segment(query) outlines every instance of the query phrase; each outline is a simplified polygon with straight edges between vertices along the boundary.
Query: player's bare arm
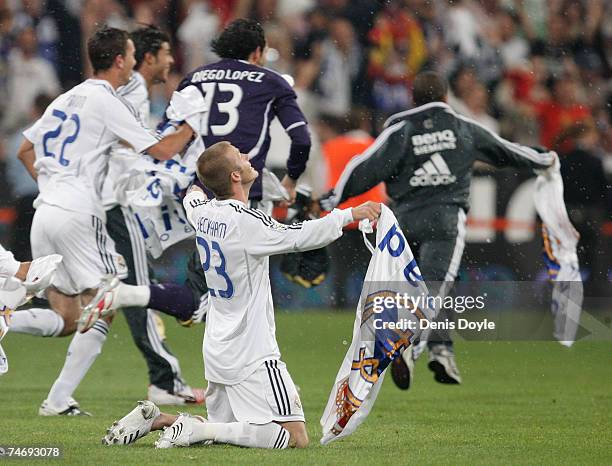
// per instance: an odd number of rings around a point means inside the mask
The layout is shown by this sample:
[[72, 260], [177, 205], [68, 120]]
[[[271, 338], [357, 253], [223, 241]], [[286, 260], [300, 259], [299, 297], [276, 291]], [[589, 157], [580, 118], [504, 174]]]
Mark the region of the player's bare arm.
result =
[[287, 192], [289, 196], [289, 201], [287, 201], [287, 206], [295, 202], [297, 181], [287, 175], [282, 178], [281, 184]]
[[18, 157], [34, 180], [37, 180], [37, 173], [34, 167], [35, 157], [34, 147], [32, 143], [28, 140], [24, 139], [18, 151]]
[[147, 149], [148, 153], [155, 158], [161, 160], [168, 160], [181, 151], [193, 136], [193, 130], [186, 122], [179, 127], [177, 131], [165, 137], [155, 144]]

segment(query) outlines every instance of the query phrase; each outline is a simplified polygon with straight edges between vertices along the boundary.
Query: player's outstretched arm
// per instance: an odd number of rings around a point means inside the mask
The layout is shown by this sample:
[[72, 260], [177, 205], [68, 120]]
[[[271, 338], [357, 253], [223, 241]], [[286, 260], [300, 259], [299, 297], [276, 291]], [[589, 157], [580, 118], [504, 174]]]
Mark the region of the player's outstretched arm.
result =
[[34, 167], [35, 157], [35, 153], [33, 144], [28, 139], [24, 139], [19, 149], [17, 155], [19, 159], [25, 167], [34, 180], [37, 180], [37, 173]]
[[401, 161], [405, 158], [406, 130], [406, 121], [401, 121], [383, 130], [373, 144], [360, 155], [355, 157], [347, 164], [336, 185], [331, 196], [326, 196], [325, 202], [321, 202], [321, 207], [326, 210], [337, 205], [350, 198], [363, 193], [369, 190], [381, 182], [389, 179], [395, 174]]
[[360, 221], [366, 219], [370, 220], [371, 222], [376, 220], [379, 218], [381, 211], [381, 204], [377, 202], [368, 201], [352, 209], [352, 216], [354, 221]]
[[142, 126], [136, 117], [121, 100], [117, 99], [110, 100], [106, 103], [104, 116], [107, 129], [116, 135], [119, 139], [124, 141], [133, 147], [135, 151], [140, 153], [146, 152], [155, 158], [161, 160], [168, 160], [181, 151], [189, 141], [193, 134], [192, 128], [186, 123], [181, 125], [177, 131], [159, 140], [149, 130]]
[[335, 209], [328, 215], [322, 218], [291, 225], [284, 225], [277, 222], [257, 210], [255, 215], [248, 215], [249, 226], [243, 233], [249, 237], [245, 239], [246, 251], [256, 256], [263, 256], [295, 252], [306, 251], [323, 247], [338, 239], [342, 234], [342, 228], [349, 223], [367, 218], [373, 221], [379, 217], [381, 209], [381, 204], [372, 202], [367, 202], [353, 209]]
[[177, 131], [164, 137], [154, 145], [148, 148], [147, 151], [150, 155], [159, 160], [167, 160], [171, 158], [176, 154], [182, 151], [190, 140], [193, 134], [192, 129], [186, 122], [179, 127]]
[[553, 166], [557, 157], [555, 151], [548, 151], [544, 148], [536, 149], [512, 142], [506, 140], [497, 135], [486, 128], [474, 122], [470, 121], [473, 131], [475, 144], [477, 151], [477, 159], [494, 165], [499, 168], [508, 167], [527, 168], [531, 168], [535, 170], [542, 170]]

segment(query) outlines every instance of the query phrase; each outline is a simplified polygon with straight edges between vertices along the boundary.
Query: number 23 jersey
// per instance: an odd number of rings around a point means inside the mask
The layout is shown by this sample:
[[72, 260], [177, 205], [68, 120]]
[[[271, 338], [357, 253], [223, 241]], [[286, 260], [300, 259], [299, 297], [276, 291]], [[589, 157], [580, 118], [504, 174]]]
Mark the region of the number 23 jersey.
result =
[[102, 187], [108, 168], [110, 146], [123, 140], [139, 153], [158, 142], [156, 137], [142, 126], [129, 104], [120, 98], [106, 80], [89, 79], [56, 98], [49, 106], [41, 118], [22, 134], [34, 145], [36, 157], [34, 166], [38, 173], [39, 194], [34, 206], [45, 203], [69, 210], [105, 218], [101, 198]]
[[353, 221], [350, 209], [342, 210], [335, 209], [326, 217], [292, 225], [280, 224], [259, 210], [249, 208], [242, 202], [235, 200], [206, 200], [204, 193], [189, 192], [183, 201], [189, 220], [196, 229], [196, 241], [210, 294], [211, 306], [207, 314], [204, 347], [205, 377], [208, 381], [229, 385], [239, 383], [251, 374], [266, 360], [281, 358], [276, 340], [274, 313], [269, 274], [269, 255], [315, 249], [327, 245], [342, 235], [342, 227]]

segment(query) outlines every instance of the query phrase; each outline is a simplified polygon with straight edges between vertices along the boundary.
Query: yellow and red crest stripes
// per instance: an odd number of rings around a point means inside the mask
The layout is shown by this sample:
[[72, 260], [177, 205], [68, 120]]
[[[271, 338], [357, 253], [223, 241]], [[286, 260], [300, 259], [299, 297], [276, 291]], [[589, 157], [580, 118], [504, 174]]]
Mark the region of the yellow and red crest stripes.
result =
[[361, 377], [368, 382], [374, 383], [378, 380], [379, 376], [377, 372], [377, 369], [380, 363], [380, 362], [377, 358], [371, 357], [365, 358], [365, 348], [362, 347], [359, 352], [359, 360], [353, 361], [351, 366], [351, 370], [359, 370]]
[[544, 224], [542, 224], [542, 235], [543, 239], [544, 251], [549, 259], [554, 262], [557, 262], [557, 258], [555, 257], [550, 243], [551, 239], [548, 233], [548, 230]]
[[392, 339], [387, 339], [389, 349], [385, 351], [386, 357], [390, 359], [394, 357], [392, 356], [401, 350], [409, 347], [410, 343], [410, 339], [414, 334], [409, 330], [396, 330], [395, 333], [401, 337], [396, 341], [390, 340]]
[[349, 420], [361, 405], [363, 401], [356, 397], [350, 389], [348, 385], [348, 379], [345, 379], [339, 387], [336, 396], [336, 406], [337, 420], [331, 430], [336, 435], [342, 432]]

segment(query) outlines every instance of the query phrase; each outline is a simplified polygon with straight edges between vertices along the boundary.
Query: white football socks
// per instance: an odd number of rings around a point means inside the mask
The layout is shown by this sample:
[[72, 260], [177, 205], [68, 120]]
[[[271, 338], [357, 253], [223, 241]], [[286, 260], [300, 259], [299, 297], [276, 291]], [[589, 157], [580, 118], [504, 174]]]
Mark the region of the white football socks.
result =
[[252, 448], [281, 449], [287, 448], [290, 436], [289, 432], [279, 424], [271, 423], [260, 425], [251, 424], [244, 422], [222, 423], [199, 422], [193, 424], [193, 431], [190, 441], [194, 443], [212, 439], [216, 443], [223, 443]]
[[150, 290], [148, 285], [128, 285], [124, 283], [120, 283], [113, 292], [114, 294], [114, 301], [111, 307], [113, 309], [118, 309], [126, 307], [145, 307], [148, 305], [150, 298]]
[[16, 311], [11, 315], [10, 328], [12, 332], [20, 333], [24, 333], [37, 336], [50, 337], [58, 337], [64, 328], [64, 320], [60, 315], [51, 309], [39, 308], [32, 308], [32, 309]]
[[47, 402], [53, 407], [59, 410], [68, 408], [68, 401], [78, 386], [101, 351], [109, 329], [108, 324], [102, 320], [98, 320], [91, 329], [84, 333], [75, 333], [68, 349], [64, 365], [59, 376], [53, 385], [47, 397]]

